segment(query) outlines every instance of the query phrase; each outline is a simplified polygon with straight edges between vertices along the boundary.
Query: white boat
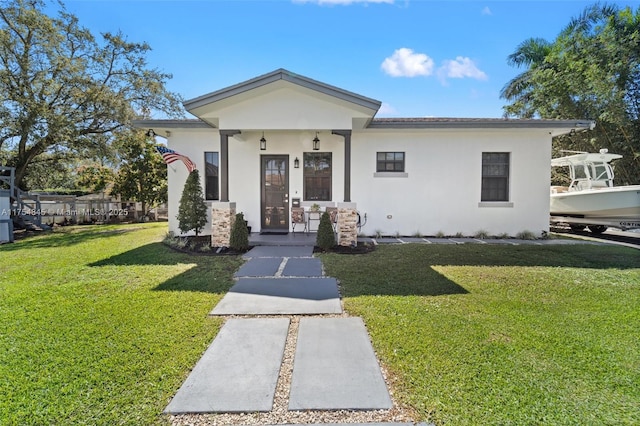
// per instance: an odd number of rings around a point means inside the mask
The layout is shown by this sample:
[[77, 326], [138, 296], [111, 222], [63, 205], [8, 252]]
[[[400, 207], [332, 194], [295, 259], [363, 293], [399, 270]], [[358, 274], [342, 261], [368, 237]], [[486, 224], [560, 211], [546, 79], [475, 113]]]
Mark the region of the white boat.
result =
[[568, 156], [552, 159], [551, 167], [568, 167], [571, 180], [569, 187], [551, 186], [550, 203], [551, 221], [556, 223], [561, 222], [569, 224], [573, 230], [581, 230], [588, 227], [591, 232], [598, 233], [604, 232], [609, 227], [615, 227], [625, 230], [629, 229], [640, 228], [640, 185], [614, 186], [614, 172], [610, 162], [623, 156], [616, 154], [609, 154], [605, 148], [598, 153], [580, 153]]

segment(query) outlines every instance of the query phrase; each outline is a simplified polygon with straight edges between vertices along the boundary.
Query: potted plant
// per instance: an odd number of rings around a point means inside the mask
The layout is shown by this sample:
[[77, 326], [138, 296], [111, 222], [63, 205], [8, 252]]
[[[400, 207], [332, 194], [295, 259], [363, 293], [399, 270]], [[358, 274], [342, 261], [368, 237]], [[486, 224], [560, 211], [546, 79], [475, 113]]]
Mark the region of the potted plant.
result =
[[315, 212], [319, 212], [320, 210], [320, 205], [316, 203], [315, 203], [311, 205], [310, 210], [310, 211]]

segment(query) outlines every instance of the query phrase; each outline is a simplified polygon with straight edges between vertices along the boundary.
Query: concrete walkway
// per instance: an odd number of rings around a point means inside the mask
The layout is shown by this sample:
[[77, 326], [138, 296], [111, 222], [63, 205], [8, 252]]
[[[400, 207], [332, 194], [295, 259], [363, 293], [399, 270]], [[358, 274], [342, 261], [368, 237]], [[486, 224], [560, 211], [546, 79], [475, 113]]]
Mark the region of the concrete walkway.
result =
[[[391, 409], [393, 404], [363, 321], [355, 317], [308, 317], [317, 314], [342, 314], [342, 309], [336, 279], [324, 276], [320, 260], [313, 257], [313, 246], [257, 246], [244, 256], [248, 260], [235, 274], [237, 282], [212, 311], [210, 315], [262, 315], [306, 315], [299, 321], [289, 398], [289, 410], [370, 410]], [[271, 412], [289, 326], [289, 318], [234, 318], [227, 320], [215, 339], [165, 410], [172, 414], [195, 413]]]

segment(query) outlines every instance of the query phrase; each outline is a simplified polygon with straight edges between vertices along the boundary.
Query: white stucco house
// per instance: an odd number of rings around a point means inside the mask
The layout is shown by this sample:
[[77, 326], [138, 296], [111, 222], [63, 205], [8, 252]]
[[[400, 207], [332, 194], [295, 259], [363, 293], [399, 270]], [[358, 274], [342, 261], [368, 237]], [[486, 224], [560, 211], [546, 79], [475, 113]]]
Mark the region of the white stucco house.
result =
[[[382, 102], [284, 70], [280, 69], [247, 81], [186, 101], [184, 107], [197, 118], [181, 120], [142, 120], [135, 123], [137, 127], [149, 129], [166, 138], [168, 147], [190, 158], [197, 166], [211, 211], [243, 212], [254, 232], [292, 232], [291, 207], [299, 204], [307, 208], [314, 204], [339, 207], [341, 213], [358, 212], [365, 225], [359, 232], [368, 235], [416, 235], [456, 234], [473, 235], [479, 232], [514, 235], [524, 230], [539, 234], [549, 229], [549, 198], [551, 141], [554, 136], [590, 129], [595, 123], [585, 120], [558, 120], [474, 118], [375, 118]], [[180, 197], [188, 172], [180, 163], [168, 168], [169, 229], [179, 235], [176, 217]], [[215, 233], [217, 219], [210, 217], [205, 233]]]

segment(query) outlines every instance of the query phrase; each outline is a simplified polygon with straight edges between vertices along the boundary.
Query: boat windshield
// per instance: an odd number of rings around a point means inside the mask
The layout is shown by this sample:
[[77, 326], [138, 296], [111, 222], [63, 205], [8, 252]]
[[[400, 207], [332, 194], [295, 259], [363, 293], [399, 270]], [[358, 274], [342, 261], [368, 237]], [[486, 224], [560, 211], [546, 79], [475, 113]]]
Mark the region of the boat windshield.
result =
[[580, 190], [596, 188], [609, 187], [613, 187], [613, 171], [611, 167], [608, 163], [604, 163], [584, 162], [585, 163], [574, 164], [570, 165], [572, 182], [571, 181], [570, 190]]
[[608, 181], [613, 179], [613, 174], [611, 168], [608, 164], [593, 164], [592, 169], [593, 167], [593, 181]]

